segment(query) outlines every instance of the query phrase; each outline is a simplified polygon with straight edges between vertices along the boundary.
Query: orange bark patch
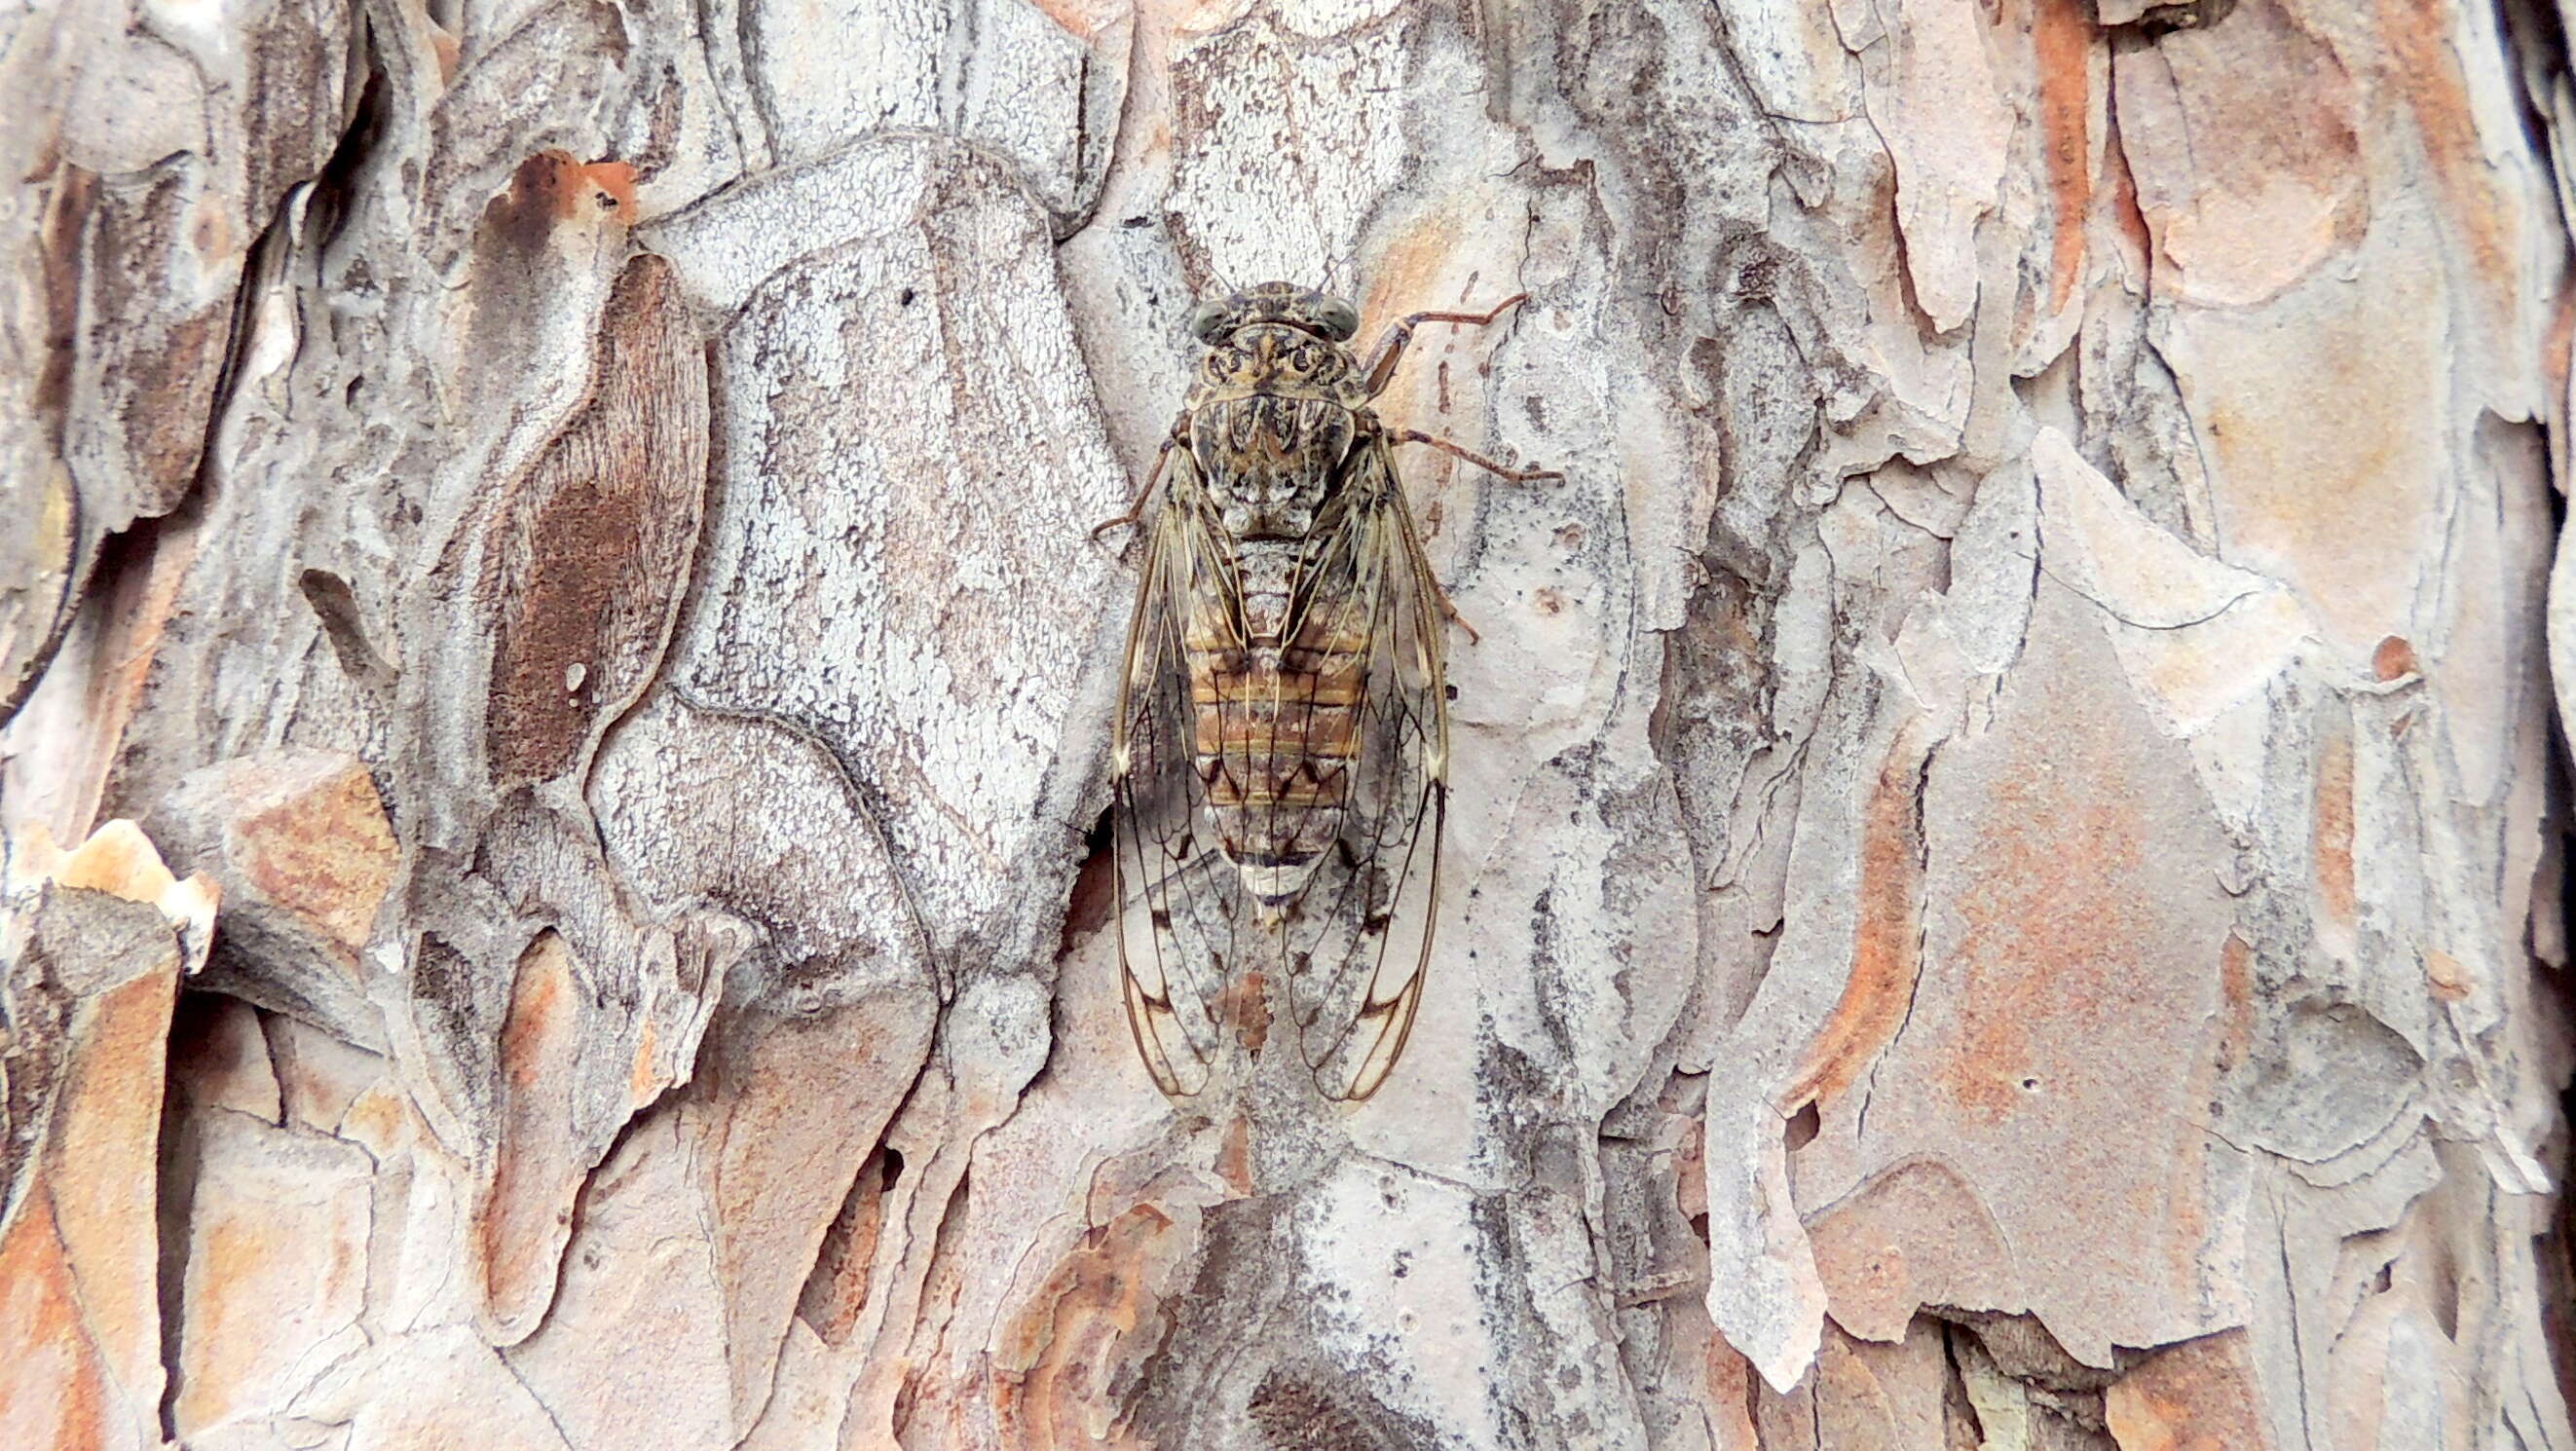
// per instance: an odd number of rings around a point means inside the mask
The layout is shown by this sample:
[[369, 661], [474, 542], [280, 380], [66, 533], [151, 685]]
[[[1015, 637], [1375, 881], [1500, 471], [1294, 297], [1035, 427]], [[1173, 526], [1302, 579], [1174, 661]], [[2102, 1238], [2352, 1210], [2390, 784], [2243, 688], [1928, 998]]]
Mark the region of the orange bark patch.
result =
[[349, 1104], [338, 1125], [338, 1133], [382, 1156], [391, 1153], [400, 1143], [410, 1120], [406, 1098], [380, 1084], [362, 1092]]
[[2355, 764], [2348, 726], [2339, 725], [2327, 731], [2319, 743], [2313, 830], [2318, 913], [2325, 922], [2349, 932], [2356, 920], [2357, 894], [2354, 858], [2354, 804]]
[[[927, 990], [906, 986], [809, 1016], [719, 1022], [699, 1060], [709, 1066], [696, 1101], [710, 1107], [692, 1132], [704, 1161], [718, 1283], [725, 1286], [730, 1392], [743, 1425], [770, 1392], [779, 1345], [810, 1269], [859, 1169], [862, 1146], [876, 1144], [927, 1060], [936, 1006]], [[915, 1235], [951, 1234], [971, 1209], [961, 1170], [927, 1165], [910, 1232]], [[960, 1287], [946, 1276], [990, 1273], [994, 1268], [941, 1253], [920, 1293], [925, 1316], [953, 1301]], [[960, 1113], [990, 1112], [983, 1104], [965, 1102]]]
[[546, 198], [547, 206], [557, 220], [571, 219], [587, 212], [610, 212], [632, 223], [636, 169], [628, 163], [609, 161], [584, 164], [570, 152], [560, 149], [547, 149], [523, 164], [514, 178], [513, 192]]
[[2152, 234], [2139, 198], [2137, 182], [2125, 149], [2115, 127], [2106, 148], [2105, 167], [2112, 215], [2143, 270], [2152, 274], [2155, 260]]
[[133, 1394], [158, 1399], [161, 1333], [157, 1287], [159, 1242], [154, 1199], [167, 1045], [180, 967], [176, 945], [160, 963], [93, 999], [74, 1016], [74, 1061], [57, 1113], [52, 1142], [42, 1170], [59, 1217], [61, 1244], [77, 1283], [86, 1327], [116, 1380]]
[[647, 1019], [642, 1023], [629, 1075], [630, 1107], [640, 1108], [653, 1099], [665, 1085], [655, 1067], [655, 1057], [658, 1047], [658, 1030], [653, 1020]]
[[244, 879], [275, 905], [310, 921], [338, 945], [353, 955], [368, 939], [377, 910], [393, 879], [396, 846], [372, 780], [362, 765], [351, 757], [343, 767], [324, 777], [252, 783], [259, 789], [233, 830], [233, 845]]
[[2045, 578], [2034, 602], [2029, 639], [1988, 731], [1946, 743], [1925, 781], [1922, 979], [1897, 1039], [1869, 1069], [1867, 1118], [1846, 1126], [1827, 1115], [1826, 1135], [1847, 1136], [1870, 1180], [1811, 1224], [1811, 1238], [1835, 1320], [1868, 1339], [1896, 1340], [1917, 1303], [2028, 1309], [2087, 1363], [2104, 1364], [2113, 1345], [2160, 1344], [2204, 1331], [2230, 1307], [2200, 1265], [2211, 1239], [2207, 1120], [2224, 1032], [2226, 943], [2236, 910], [2214, 871], [2227, 846], [2184, 746], [2162, 732], [2123, 678], [2097, 611]]
[[[184, 1277], [175, 1422], [182, 1441], [195, 1441], [198, 1430], [275, 1407], [298, 1384], [296, 1369], [327, 1338], [352, 1326], [360, 1308], [366, 1278], [369, 1188], [363, 1158], [353, 1150], [307, 1156], [295, 1136], [230, 1120], [202, 1121], [204, 1153], [192, 1203]], [[284, 1155], [291, 1166], [278, 1170], [254, 1166], [269, 1152]], [[327, 1174], [316, 1175], [324, 1162], [337, 1163]]]
[[2224, 1032], [2218, 1048], [2217, 1065], [2223, 1072], [2242, 1062], [2251, 1047], [2255, 1022], [2254, 1013], [2251, 945], [2232, 930], [2222, 945], [2220, 982], [2224, 1014]]
[[550, 929], [538, 934], [521, 956], [501, 1045], [505, 1075], [512, 1088], [522, 1090], [535, 1086], [566, 1029], [563, 1012], [571, 978], [571, 956], [561, 937]]
[[0, 1444], [32, 1451], [87, 1451], [134, 1442], [133, 1436], [112, 1436], [102, 1362], [96, 1346], [79, 1316], [73, 1280], [56, 1237], [56, 1222], [49, 1199], [40, 1189], [29, 1195], [0, 1245], [0, 1345], [8, 1348], [0, 1358]]
[[151, 843], [131, 821], [110, 821], [68, 853], [58, 852], [41, 826], [36, 827], [35, 865], [20, 868], [21, 872], [36, 871], [49, 876], [61, 887], [103, 891], [131, 901], [155, 901], [174, 884], [174, 879]]
[[630, 163], [612, 161], [585, 164], [581, 169], [582, 175], [601, 193], [605, 194], [631, 222], [634, 214], [636, 170]]
[[1237, 1113], [1229, 1122], [1215, 1165], [1216, 1172], [1236, 1195], [1247, 1197], [1254, 1192], [1249, 1157], [1249, 1122], [1247, 1117]]
[[[1457, 255], [1461, 242], [1458, 218], [1444, 210], [1430, 214], [1371, 259], [1369, 292], [1360, 302], [1364, 326], [1383, 329], [1411, 311], [1452, 306], [1453, 299], [1434, 295], [1439, 278]], [[1374, 346], [1375, 336], [1366, 333], [1352, 342], [1354, 347]]]
[[[1111, 1394], [1130, 1336], [1161, 1304], [1151, 1289], [1154, 1262], [1172, 1252], [1164, 1237], [1175, 1221], [1152, 1204], [1134, 1204], [1111, 1223], [1088, 1231], [1080, 1247], [1064, 1259], [1003, 1329], [994, 1348], [993, 1404], [1007, 1444], [1028, 1448], [1136, 1445]], [[1139, 1343], [1132, 1353], [1150, 1354], [1150, 1344]]]
[[2512, 247], [2503, 232], [2512, 213], [2496, 196], [2495, 171], [2486, 158], [2467, 85], [2450, 42], [2455, 13], [2445, 0], [2381, 0], [2377, 30], [2392, 54], [2388, 80], [2405, 96], [2415, 116], [2434, 179], [2446, 195], [2446, 224], [2463, 236], [2489, 301], [2502, 311], [2521, 285]]
[[574, 957], [559, 935], [547, 929], [520, 956], [500, 1045], [503, 1093], [499, 1148], [479, 1225], [488, 1302], [495, 1326], [512, 1339], [529, 1329], [552, 1295], [558, 1260], [569, 1231], [572, 1205], [585, 1164], [577, 1163], [569, 1103], [557, 1085], [568, 1076], [578, 1050], [580, 1023], [571, 1008]]
[[1718, 1335], [1708, 1336], [1706, 1414], [1713, 1430], [1722, 1438], [1716, 1444], [1716, 1451], [1760, 1451], [1751, 1409], [1757, 1391], [1750, 1361]]
[[1247, 1054], [1257, 1056], [1264, 1048], [1270, 1023], [1266, 973], [1251, 970], [1221, 991], [1215, 1008], [1218, 1021], [1231, 1025]]
[[[2203, 424], [2220, 466], [2212, 473], [2217, 528], [2233, 560], [2293, 583], [2327, 641], [2363, 660], [2416, 612], [2415, 581], [2440, 530], [2436, 491], [2427, 484], [2447, 458], [2437, 430], [2425, 423], [2450, 406], [2437, 373], [2422, 362], [2451, 346], [2452, 308], [2438, 267], [2373, 261], [2367, 286], [2304, 286], [2292, 321], [2252, 314], [2203, 313], [2168, 346], [2188, 405]], [[2281, 367], [2283, 347], [2296, 346], [2301, 366]]]
[[2122, 1451], [2264, 1451], [2273, 1444], [2265, 1428], [2245, 1332], [2234, 1330], [2175, 1345], [2146, 1360], [2105, 1392], [2105, 1418]]
[[[217, 1307], [242, 1299], [242, 1281], [247, 1281], [268, 1256], [268, 1240], [246, 1219], [225, 1219], [209, 1226], [188, 1255], [188, 1280], [204, 1301], [198, 1309]], [[179, 1402], [189, 1402], [184, 1393]], [[200, 1424], [204, 1417], [192, 1417]]]
[[2313, 274], [2329, 256], [2358, 240], [2367, 224], [2368, 186], [2361, 156], [2359, 90], [2335, 47], [2280, 0], [2243, 0], [2208, 45], [2192, 40], [2122, 52], [2114, 66], [2118, 120], [2143, 213], [2152, 225], [2159, 256], [2193, 300], [2235, 306], [2254, 304]]
[[2418, 672], [2420, 667], [2413, 646], [2403, 637], [2391, 635], [2383, 639], [2373, 652], [2373, 667], [2375, 678], [2382, 682], [2390, 682]]
[[2422, 950], [2422, 959], [2428, 987], [2435, 997], [2444, 1001], [2457, 1002], [2469, 996], [2473, 988], [2473, 982], [2466, 965], [2450, 954], [2439, 949], [2427, 947]]
[[2083, 0], [2037, 0], [2031, 31], [2037, 69], [2039, 114], [2044, 162], [2056, 210], [2053, 225], [2050, 309], [2062, 308], [2072, 293], [2082, 261], [2091, 184], [2089, 137], [2087, 131], [2091, 29], [2085, 16]]
[[1919, 968], [1919, 932], [1922, 867], [1918, 790], [1928, 748], [1907, 732], [1893, 746], [1869, 802], [1863, 823], [1859, 914], [1850, 975], [1833, 1012], [1808, 1052], [1807, 1063], [1782, 1099], [1782, 1108], [1839, 1097], [1888, 1044], [1902, 1023]]
[[2009, 1118], [2026, 1097], [2060, 1088], [2038, 1069], [2033, 1027], [2116, 1042], [2120, 996], [2101, 981], [2131, 959], [2133, 945], [2154, 933], [2153, 908], [2135, 890], [2147, 845], [2127, 804], [2092, 796], [2071, 800], [2035, 782], [2008, 794], [2018, 805], [2003, 816], [2030, 824], [2030, 829], [1990, 839], [1996, 865], [1961, 909], [1970, 923], [1959, 950], [1969, 969], [1961, 1015], [1968, 1032], [1942, 1075], [1954, 1102], [1990, 1124]]
[[[1352, 344], [1364, 363], [1386, 329], [1410, 312], [1472, 305], [1480, 310], [1510, 293], [1501, 287], [1462, 302], [1454, 295], [1441, 295], [1439, 284], [1467, 244], [1459, 217], [1446, 210], [1436, 210], [1398, 237], [1369, 262], [1368, 293], [1358, 301], [1364, 329]], [[1420, 427], [1437, 433], [1437, 370], [1423, 365], [1422, 359], [1444, 352], [1459, 334], [1484, 330], [1431, 323], [1416, 332], [1394, 379], [1375, 407], [1390, 428]]]

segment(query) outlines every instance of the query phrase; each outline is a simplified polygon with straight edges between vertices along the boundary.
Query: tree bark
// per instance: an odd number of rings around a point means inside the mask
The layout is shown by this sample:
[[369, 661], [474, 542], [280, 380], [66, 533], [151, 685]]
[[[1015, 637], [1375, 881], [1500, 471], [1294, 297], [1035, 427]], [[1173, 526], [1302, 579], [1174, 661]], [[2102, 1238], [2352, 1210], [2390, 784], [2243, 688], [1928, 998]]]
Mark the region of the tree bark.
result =
[[[2565, 911], [2547, 576], [2567, 475], [2570, 323], [2562, 148], [2576, 133], [2562, 16], [2538, 4], [2096, 0], [1345, 3], [254, 0], [209, 8], [140, 0], [0, 14], [0, 511], [8, 920], [0, 1020], [0, 1443], [39, 1448], [1468, 1448], [2569, 1451]], [[1087, 531], [1123, 508], [1181, 401], [1198, 298], [1273, 277], [1346, 290], [1368, 321], [1530, 295], [1492, 328], [1424, 330], [1381, 411], [1564, 480], [1511, 488], [1426, 452], [1405, 483], [1456, 606], [1454, 804], [1427, 1006], [1389, 1087], [1364, 1106], [1157, 1094], [1128, 1042], [1098, 819], [1134, 551]]]

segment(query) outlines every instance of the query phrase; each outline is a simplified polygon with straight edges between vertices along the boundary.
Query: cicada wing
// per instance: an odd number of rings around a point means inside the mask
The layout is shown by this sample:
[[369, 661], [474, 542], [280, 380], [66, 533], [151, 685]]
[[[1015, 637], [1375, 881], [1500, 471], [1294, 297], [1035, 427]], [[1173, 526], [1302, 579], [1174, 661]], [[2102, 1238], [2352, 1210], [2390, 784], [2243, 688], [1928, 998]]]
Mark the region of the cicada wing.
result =
[[1188, 455], [1179, 453], [1174, 487], [1153, 519], [1127, 645], [1113, 745], [1115, 867], [1118, 893], [1118, 938], [1127, 1015], [1139, 1052], [1160, 1089], [1179, 1098], [1204, 1088], [1221, 1049], [1220, 996], [1234, 961], [1241, 902], [1239, 877], [1211, 834], [1192, 748], [1194, 721], [1183, 640], [1193, 621], [1240, 620], [1239, 591], [1224, 558], [1189, 499]]
[[1292, 1004], [1308, 1063], [1326, 1097], [1365, 1100], [1378, 1090], [1404, 1050], [1420, 1007], [1434, 932], [1447, 793], [1447, 712], [1441, 600], [1381, 441], [1356, 454], [1343, 490], [1351, 506], [1315, 561], [1309, 610], [1346, 596], [1364, 619], [1370, 651], [1338, 849], [1325, 857], [1285, 926]]

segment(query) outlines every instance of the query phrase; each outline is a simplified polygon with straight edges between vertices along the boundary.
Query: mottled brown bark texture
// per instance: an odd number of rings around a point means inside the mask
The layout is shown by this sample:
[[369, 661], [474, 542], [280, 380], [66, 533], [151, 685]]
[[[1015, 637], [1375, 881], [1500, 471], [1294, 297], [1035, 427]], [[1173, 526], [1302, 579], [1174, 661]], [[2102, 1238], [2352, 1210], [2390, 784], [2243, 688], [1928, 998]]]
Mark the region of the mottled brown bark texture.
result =
[[[846, 1451], [1117, 1446], [1175, 1451], [2571, 1451], [2564, 766], [2552, 686], [2576, 687], [2576, 575], [2550, 589], [2569, 450], [2569, 30], [2547, 0], [699, 0], [39, 0], [0, 22], [0, 826], [0, 1445], [15, 1451]], [[1275, 277], [1347, 291], [1368, 321], [1530, 297], [1488, 329], [1424, 328], [1379, 409], [1388, 421], [1566, 477], [1515, 488], [1418, 449], [1405, 485], [1453, 598], [1454, 796], [1427, 1006], [1385, 1091], [1335, 1108], [1277, 1074], [1175, 1106], [1137, 1063], [1120, 1010], [1103, 764], [1135, 547], [1087, 530], [1120, 510], [1172, 423], [1200, 296]]]

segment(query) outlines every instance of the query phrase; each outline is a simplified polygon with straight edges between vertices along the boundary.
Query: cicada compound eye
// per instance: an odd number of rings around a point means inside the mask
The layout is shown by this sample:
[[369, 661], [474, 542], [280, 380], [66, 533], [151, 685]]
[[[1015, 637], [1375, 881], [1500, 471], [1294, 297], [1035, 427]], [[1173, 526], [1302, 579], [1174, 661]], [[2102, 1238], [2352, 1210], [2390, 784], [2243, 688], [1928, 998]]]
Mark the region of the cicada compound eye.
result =
[[1334, 342], [1347, 342], [1357, 333], [1359, 318], [1352, 304], [1337, 298], [1325, 298], [1319, 307], [1317, 317], [1327, 336]]
[[1214, 299], [1200, 304], [1194, 309], [1188, 326], [1192, 335], [1204, 343], [1213, 341], [1231, 310], [1231, 299]]

